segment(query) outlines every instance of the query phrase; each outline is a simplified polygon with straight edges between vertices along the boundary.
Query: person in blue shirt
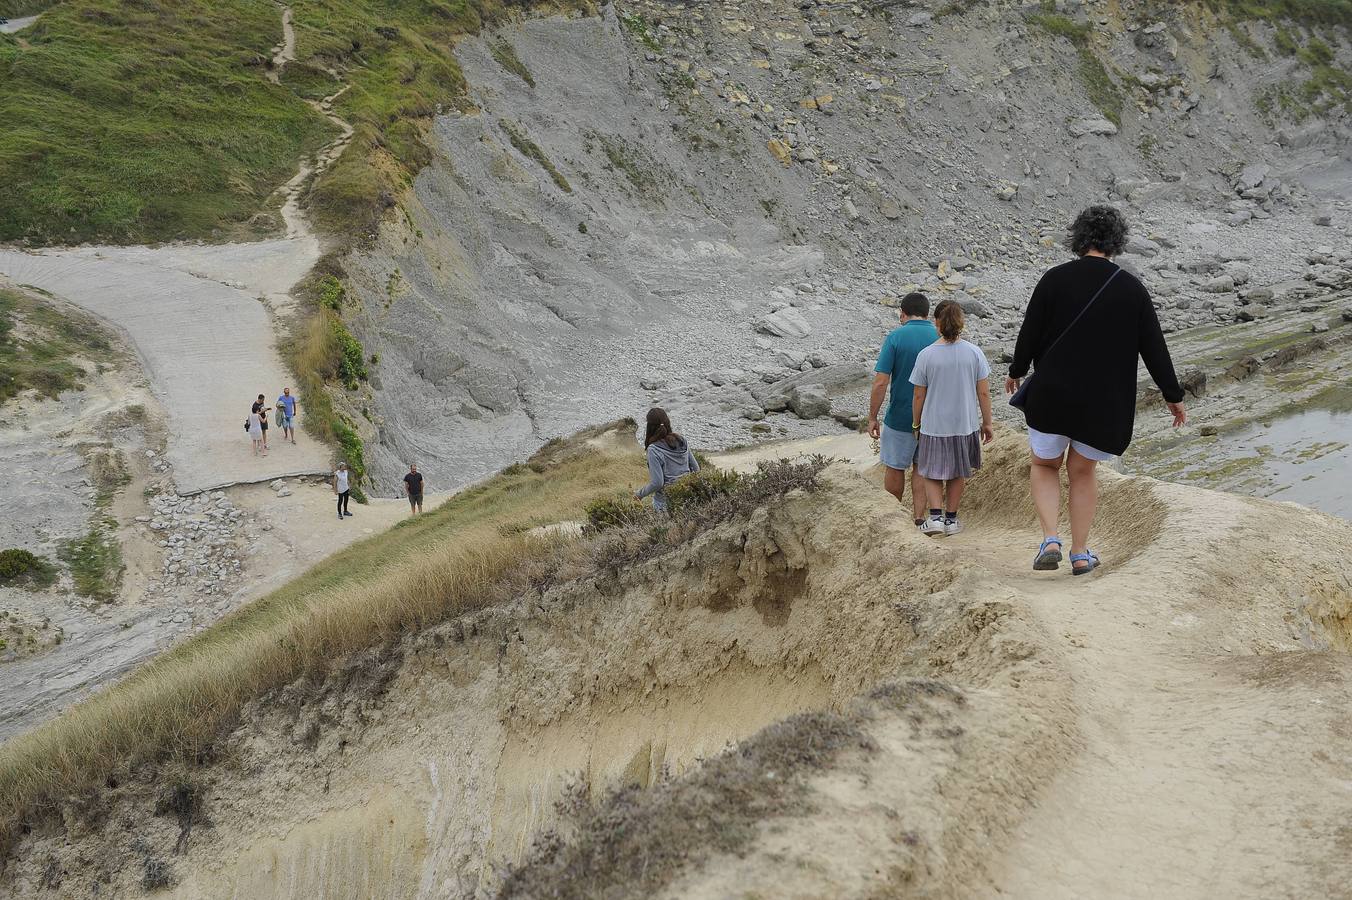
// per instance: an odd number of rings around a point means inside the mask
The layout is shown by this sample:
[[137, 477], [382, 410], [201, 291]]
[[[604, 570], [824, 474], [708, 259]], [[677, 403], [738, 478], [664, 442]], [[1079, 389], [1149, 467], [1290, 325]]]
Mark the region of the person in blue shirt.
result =
[[283, 429], [283, 439], [296, 444], [294, 429], [297, 402], [289, 387], [285, 387], [282, 394], [277, 399], [277, 404], [280, 410], [279, 423]]
[[[903, 298], [900, 311], [902, 325], [891, 332], [884, 341], [876, 367], [870, 402], [869, 435], [880, 442], [881, 460], [885, 468], [885, 489], [903, 503], [907, 469], [911, 469], [913, 519], [917, 528], [924, 524], [926, 510], [923, 481], [914, 468], [918, 443], [916, 429], [911, 421], [913, 391], [910, 379], [917, 357], [921, 351], [938, 340], [938, 331], [929, 319], [930, 303], [923, 293], [913, 292]], [[879, 415], [890, 385], [892, 390], [887, 412], [880, 423]]]

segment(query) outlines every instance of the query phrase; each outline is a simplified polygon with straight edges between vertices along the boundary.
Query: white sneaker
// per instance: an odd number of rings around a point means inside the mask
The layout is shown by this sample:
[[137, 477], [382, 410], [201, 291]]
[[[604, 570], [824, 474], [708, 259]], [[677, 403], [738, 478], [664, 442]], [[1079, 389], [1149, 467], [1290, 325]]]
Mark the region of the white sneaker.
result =
[[922, 534], [933, 536], [938, 536], [946, 534], [945, 523], [942, 517], [929, 517], [921, 527]]
[[963, 531], [963, 526], [960, 520], [956, 519], [952, 521], [945, 521], [944, 526], [945, 534], [950, 536], [958, 534]]

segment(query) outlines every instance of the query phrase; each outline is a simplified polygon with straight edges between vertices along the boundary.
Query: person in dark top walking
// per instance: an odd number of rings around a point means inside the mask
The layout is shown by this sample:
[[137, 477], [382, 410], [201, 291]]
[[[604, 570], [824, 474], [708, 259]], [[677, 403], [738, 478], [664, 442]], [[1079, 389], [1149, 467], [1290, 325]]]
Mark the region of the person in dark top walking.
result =
[[[1151, 298], [1140, 280], [1111, 261], [1125, 247], [1128, 225], [1120, 212], [1110, 206], [1090, 206], [1072, 224], [1066, 246], [1079, 258], [1046, 271], [1032, 294], [1018, 338], [1005, 387], [1025, 414], [1032, 454], [1031, 491], [1044, 534], [1033, 568], [1054, 571], [1062, 560], [1062, 541], [1058, 534], [1060, 502], [1060, 468], [1064, 464], [1068, 473], [1072, 568], [1075, 575], [1086, 574], [1099, 565], [1099, 558], [1087, 545], [1097, 506], [1096, 463], [1124, 454], [1132, 439], [1136, 401], [1138, 358], [1143, 359], [1149, 373], [1162, 392], [1176, 428], [1186, 423], [1183, 395]], [[1036, 372], [1025, 386], [1022, 382], [1032, 366]]]
[[404, 489], [411, 508], [411, 515], [416, 515], [422, 512], [424, 478], [415, 464], [410, 464], [410, 469], [403, 479]]
[[667, 512], [670, 506], [664, 488], [685, 476], [699, 471], [700, 466], [684, 437], [674, 432], [668, 415], [665, 410], [656, 407], [649, 410], [646, 420], [644, 444], [650, 476], [650, 482], [633, 494], [636, 501], [652, 495], [654, 509], [660, 512]]

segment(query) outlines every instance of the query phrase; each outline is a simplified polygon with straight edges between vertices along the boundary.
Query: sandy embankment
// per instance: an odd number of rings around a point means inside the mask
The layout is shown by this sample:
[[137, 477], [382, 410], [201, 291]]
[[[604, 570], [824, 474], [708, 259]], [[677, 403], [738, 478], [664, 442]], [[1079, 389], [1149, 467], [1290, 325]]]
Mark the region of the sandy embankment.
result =
[[[1106, 565], [1089, 579], [1029, 570], [1034, 534], [1018, 442], [1003, 441], [970, 494], [967, 533], [938, 541], [922, 538], [861, 467], [834, 466], [821, 493], [791, 498], [697, 538], [689, 547], [600, 582], [576, 581], [413, 637], [394, 655], [366, 660], [315, 696], [288, 690], [252, 711], [230, 742], [232, 765], [210, 773], [202, 811], [213, 827], [193, 829], [186, 851], [172, 855], [180, 825], [136, 813], [154, 802], [155, 783], [125, 786], [99, 801], [101, 821], [140, 820], [139, 840], [174, 865], [177, 897], [445, 897], [492, 889], [496, 864], [517, 859], [577, 773], [594, 795], [626, 781], [677, 792], [700, 758], [796, 710], [825, 709], [859, 716], [869, 740], [805, 781], [807, 808], [760, 824], [754, 842], [732, 854], [702, 844], [649, 895], [712, 898], [774, 884], [777, 897], [874, 896], [884, 890], [966, 896], [1063, 897], [1342, 896], [1349, 876], [1342, 786], [1352, 774], [1343, 697], [1351, 670], [1352, 524], [1298, 508], [1108, 474], [1096, 544]], [[55, 857], [74, 892], [85, 880], [72, 854], [121, 885], [140, 878], [144, 864], [103, 828], [73, 839], [59, 830], [26, 839], [6, 887], [21, 893]], [[936, 684], [919, 705], [860, 696], [887, 684]], [[599, 884], [614, 877], [604, 854], [582, 854]]]

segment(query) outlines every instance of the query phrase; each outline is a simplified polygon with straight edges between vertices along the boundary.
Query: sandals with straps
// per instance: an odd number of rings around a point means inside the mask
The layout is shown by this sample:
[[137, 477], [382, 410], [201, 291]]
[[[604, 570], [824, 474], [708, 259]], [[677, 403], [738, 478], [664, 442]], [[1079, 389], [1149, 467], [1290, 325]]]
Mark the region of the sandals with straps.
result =
[[[1033, 570], [1038, 571], [1053, 571], [1057, 569], [1063, 558], [1062, 543], [1058, 537], [1052, 536], [1043, 541], [1033, 564]], [[1048, 550], [1048, 546], [1054, 544], [1057, 548], [1053, 550]]]
[[1083, 554], [1072, 554], [1070, 558], [1073, 567], [1075, 562], [1084, 562], [1088, 565], [1082, 568], [1072, 568], [1072, 573], [1077, 576], [1087, 574], [1091, 572], [1100, 565], [1100, 559], [1092, 550], [1088, 550]]

